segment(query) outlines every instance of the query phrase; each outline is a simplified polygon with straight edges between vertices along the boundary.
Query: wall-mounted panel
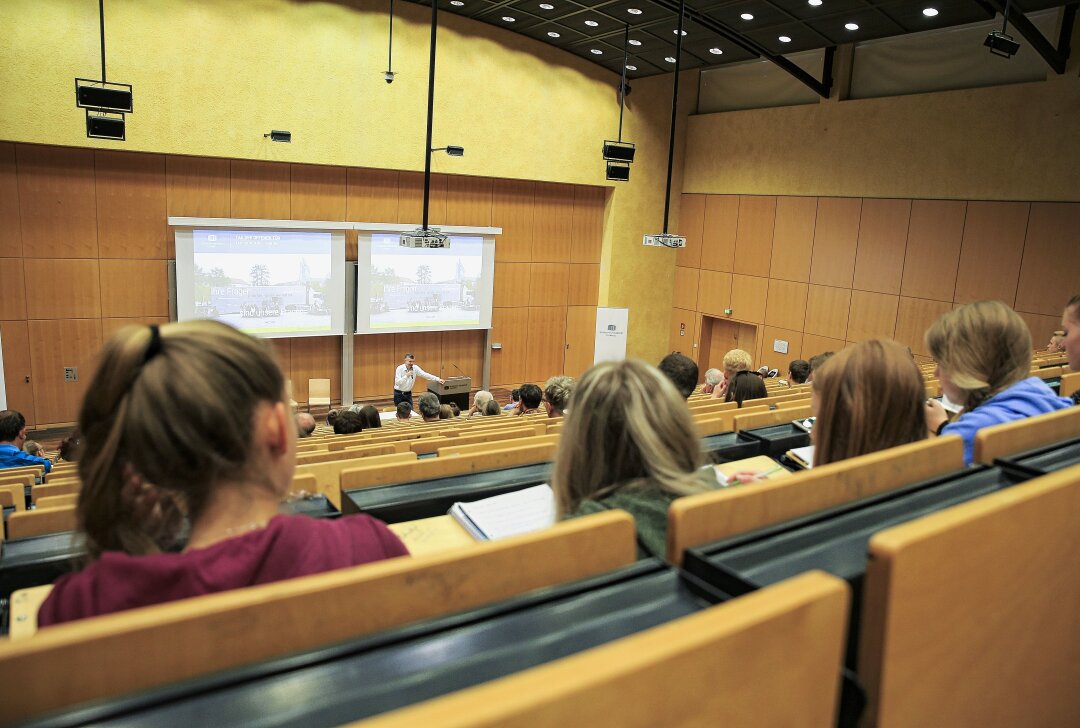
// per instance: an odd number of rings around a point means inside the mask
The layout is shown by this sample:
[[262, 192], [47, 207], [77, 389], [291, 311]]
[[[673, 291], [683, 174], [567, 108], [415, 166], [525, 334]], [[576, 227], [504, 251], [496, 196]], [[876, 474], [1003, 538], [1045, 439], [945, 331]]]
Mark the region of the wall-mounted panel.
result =
[[[420, 172], [402, 171], [398, 173], [398, 218], [395, 222], [420, 227], [423, 217], [424, 174]], [[446, 175], [432, 173], [430, 182], [429, 205], [429, 226], [446, 224], [446, 199], [448, 179]]]
[[936, 200], [914, 200], [912, 204], [901, 292], [903, 296], [943, 301], [952, 301], [954, 296], [967, 202], [960, 201]]
[[705, 218], [706, 196], [694, 194], [682, 194], [681, 199], [678, 231], [686, 238], [686, 246], [676, 250], [676, 265], [689, 268], [701, 268], [702, 246], [702, 240]]
[[568, 299], [569, 277], [569, 264], [549, 263], [534, 263], [531, 267], [532, 274], [530, 292], [529, 306], [565, 306]]
[[[341, 337], [327, 336], [325, 337], [313, 337], [293, 338], [291, 345], [291, 377], [293, 384], [293, 398], [299, 402], [307, 402], [309, 394], [309, 379], [329, 378], [331, 382], [331, 398], [334, 403], [341, 403]], [[389, 372], [388, 378], [392, 384], [393, 372]]]
[[850, 288], [853, 280], [862, 200], [858, 198], [820, 198], [818, 204], [810, 278], [811, 283], [830, 286]]
[[854, 290], [851, 296], [849, 322], [846, 339], [851, 342], [858, 342], [873, 338], [892, 338], [895, 332], [899, 296]]
[[977, 201], [968, 203], [954, 299], [955, 302], [966, 303], [982, 300], [1000, 300], [1011, 306], [1014, 304], [1022, 259], [1030, 205], [1025, 202], [995, 202]]
[[527, 263], [505, 263], [495, 262], [495, 276], [493, 292], [493, 307], [503, 307], [528, 306], [530, 298], [531, 264]]
[[533, 205], [535, 183], [531, 181], [496, 179], [493, 184], [492, 226], [502, 228], [503, 232], [496, 240], [496, 262], [527, 262], [532, 260], [534, 206]]
[[597, 306], [598, 302], [599, 276], [599, 264], [574, 263], [569, 266], [569, 286], [567, 304], [573, 306]]
[[901, 296], [899, 300], [894, 338], [899, 342], [910, 348], [913, 353], [922, 356], [930, 356], [929, 352], [925, 346], [924, 340], [925, 332], [934, 321], [953, 307], [951, 303], [905, 297]]
[[394, 223], [399, 222], [398, 203], [398, 171], [349, 167], [346, 174], [346, 220], [357, 222]]
[[737, 232], [740, 197], [731, 195], [707, 195], [702, 240], [701, 269], [729, 272], [733, 270]]
[[847, 332], [851, 295], [851, 289], [809, 285], [804, 328], [806, 333], [843, 341]]
[[239, 218], [268, 219], [291, 219], [290, 198], [290, 165], [286, 163], [243, 160], [230, 160], [230, 204], [232, 217]]
[[687, 268], [676, 266], [674, 284], [673, 307], [691, 310], [695, 310], [697, 305], [700, 271], [695, 268]]
[[0, 258], [0, 313], [0, 320], [15, 320], [27, 318], [23, 260], [19, 258]]
[[404, 352], [399, 353], [395, 348], [394, 334], [372, 334], [368, 335], [356, 335], [353, 340], [354, 346], [354, 399], [391, 397], [394, 383], [394, 374], [397, 366], [402, 363]]
[[161, 260], [120, 260], [102, 259], [100, 263], [101, 313], [102, 317], [167, 317], [169, 313], [167, 263]]
[[482, 383], [483, 367], [483, 353], [486, 331], [443, 331], [442, 336], [442, 350], [441, 355], [442, 367], [440, 376], [445, 378], [465, 375], [471, 377], [474, 388], [480, 388]]
[[[101, 346], [101, 326], [99, 318], [75, 319], [31, 321], [29, 325], [30, 348], [36, 422], [39, 427], [50, 424], [69, 423], [76, 421], [79, 406], [94, 373], [96, 358]], [[73, 366], [77, 371], [78, 378], [76, 382], [65, 381], [65, 370]]]
[[1080, 203], [1032, 203], [1015, 306], [1017, 310], [1048, 315], [1059, 315], [1067, 301], [1080, 291], [1080, 257], [1077, 253], [1080, 227]]
[[574, 224], [574, 190], [573, 186], [542, 182], [536, 182], [534, 192], [534, 211], [533, 216], [534, 232], [532, 250], [532, 260], [536, 262], [570, 262]]
[[[805, 335], [801, 331], [769, 326], [762, 327], [760, 353], [756, 361], [760, 362], [759, 366], [767, 365], [778, 370], [780, 378], [785, 378], [791, 361], [802, 358], [803, 339]], [[787, 342], [787, 353], [775, 351], [776, 341]]]
[[226, 159], [169, 155], [166, 159], [167, 215], [174, 216], [223, 218], [232, 217], [230, 205], [230, 161]]
[[817, 197], [779, 197], [777, 199], [770, 273], [771, 278], [803, 282], [808, 282], [813, 251], [818, 201]]
[[7, 404], [7, 408], [18, 411], [26, 418], [28, 426], [33, 427], [36, 421], [36, 417], [32, 377], [32, 369], [28, 323], [24, 321], [0, 321], [0, 342], [2, 348]]
[[765, 322], [770, 326], [801, 331], [804, 325], [808, 292], [808, 285], [804, 283], [773, 279], [769, 283]]
[[567, 311], [566, 336], [566, 347], [564, 360], [563, 373], [579, 379], [593, 364], [595, 350], [596, 306], [568, 306]]
[[493, 188], [493, 179], [484, 177], [455, 177], [447, 182], [447, 211], [446, 224], [475, 227], [491, 227]]
[[491, 381], [494, 386], [504, 386], [510, 388], [518, 388], [525, 380], [526, 348], [528, 344], [529, 308], [493, 308], [491, 339], [492, 344], [500, 344], [501, 348], [491, 350]]
[[343, 221], [347, 219], [347, 171], [346, 167], [297, 164], [292, 164], [290, 170], [290, 207], [291, 219], [304, 220]]
[[858, 245], [853, 283], [854, 289], [895, 295], [900, 293], [911, 208], [911, 200], [867, 198], [863, 200], [858, 240]]
[[563, 373], [566, 336], [567, 306], [551, 306], [549, 307], [529, 307], [528, 312], [528, 339], [524, 380], [542, 385], [551, 376]]
[[741, 196], [736, 237], [736, 243], [733, 272], [766, 278], [769, 276], [771, 260], [777, 199], [772, 196]]
[[95, 163], [98, 245], [100, 258], [133, 258], [162, 259], [167, 255], [167, 230], [166, 161], [164, 155], [95, 150]]
[[99, 318], [101, 314], [99, 264], [98, 260], [64, 259], [51, 260], [34, 258], [24, 258], [27, 311], [29, 319]]
[[605, 188], [579, 185], [574, 187], [574, 205], [570, 262], [579, 263], [600, 264], [603, 239], [603, 230], [607, 192]]
[[702, 269], [700, 274], [697, 310], [705, 314], [718, 317], [727, 315], [723, 312], [731, 306], [731, 296], [732, 274]]
[[25, 251], [41, 258], [94, 258], [98, 256], [94, 162], [94, 152], [90, 149], [40, 146], [21, 144], [16, 147], [22, 243]]
[[755, 323], [763, 323], [765, 318], [769, 279], [736, 274], [732, 276], [731, 299], [732, 317], [740, 321]]
[[15, 145], [9, 142], [0, 142], [0, 257], [18, 257], [22, 255], [21, 223]]

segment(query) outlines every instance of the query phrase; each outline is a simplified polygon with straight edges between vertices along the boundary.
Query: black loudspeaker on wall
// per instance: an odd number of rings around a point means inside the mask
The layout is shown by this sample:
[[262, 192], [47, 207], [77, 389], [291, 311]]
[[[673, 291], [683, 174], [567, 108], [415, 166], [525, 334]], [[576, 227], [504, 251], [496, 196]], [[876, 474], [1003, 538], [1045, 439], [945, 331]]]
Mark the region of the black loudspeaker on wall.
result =
[[118, 140], [125, 140], [126, 123], [123, 117], [117, 117], [97, 115], [88, 112], [86, 117], [87, 135], [90, 138], [96, 138]]
[[628, 181], [630, 176], [630, 165], [613, 162], [608, 162], [606, 166], [607, 170], [606, 179], [616, 181]]

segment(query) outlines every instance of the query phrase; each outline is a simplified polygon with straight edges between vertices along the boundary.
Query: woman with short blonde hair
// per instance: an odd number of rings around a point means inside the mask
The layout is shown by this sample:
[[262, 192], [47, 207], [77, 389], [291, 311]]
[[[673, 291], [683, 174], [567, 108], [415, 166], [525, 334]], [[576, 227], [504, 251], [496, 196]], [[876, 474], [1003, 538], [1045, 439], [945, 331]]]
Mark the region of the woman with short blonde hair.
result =
[[958, 434], [964, 439], [965, 463], [972, 463], [974, 438], [979, 429], [1061, 409], [1071, 405], [1070, 400], [1058, 396], [1038, 377], [1029, 377], [1032, 359], [1032, 339], [1026, 324], [1016, 312], [1000, 301], [982, 301], [960, 306], [942, 315], [925, 333], [926, 345], [937, 366], [937, 374], [944, 395], [964, 409], [956, 422], [950, 422], [940, 402], [929, 400], [926, 407], [926, 427], [935, 434]]
[[725, 398], [732, 381], [738, 372], [752, 370], [752, 356], [747, 352], [740, 349], [733, 349], [726, 353], [723, 360], [723, 379], [713, 390], [712, 394], [714, 398]]
[[574, 391], [557, 452], [551, 480], [560, 516], [570, 517], [617, 508], [626, 510], [634, 516], [639, 535], [640, 555], [665, 555], [667, 509], [674, 498], [705, 491], [717, 484], [713, 470], [700, 470], [705, 461], [698, 434], [684, 401], [670, 381], [655, 368], [638, 360], [598, 363], [580, 379]]

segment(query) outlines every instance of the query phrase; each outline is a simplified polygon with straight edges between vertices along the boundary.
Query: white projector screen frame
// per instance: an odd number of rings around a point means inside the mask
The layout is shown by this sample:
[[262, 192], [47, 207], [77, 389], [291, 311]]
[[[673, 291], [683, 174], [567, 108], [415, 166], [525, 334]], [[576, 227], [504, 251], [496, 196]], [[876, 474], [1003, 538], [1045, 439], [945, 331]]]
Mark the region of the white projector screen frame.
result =
[[[216, 318], [261, 338], [282, 338], [344, 335], [347, 316], [345, 309], [346, 231], [350, 223], [306, 221], [170, 218], [170, 224], [176, 226], [176, 303], [177, 321], [205, 318]], [[196, 238], [202, 241], [219, 236], [246, 236], [252, 244], [260, 243], [259, 236], [274, 235], [279, 240], [305, 234], [328, 238], [329, 269], [324, 294], [316, 298], [317, 308], [308, 300], [302, 301], [302, 311], [287, 303], [277, 303], [278, 316], [311, 318], [311, 326], [306, 328], [300, 320], [294, 330], [259, 330], [259, 326], [244, 327], [245, 317], [235, 318], [230, 315], [206, 316], [212, 311], [196, 305], [195, 282]], [[323, 323], [321, 315], [311, 313], [320, 310], [328, 312], [328, 323]], [[259, 259], [255, 253], [251, 259], [252, 266], [258, 264]], [[273, 267], [267, 266], [272, 276]], [[310, 290], [305, 298], [311, 299]], [[281, 326], [290, 326], [286, 321]]]

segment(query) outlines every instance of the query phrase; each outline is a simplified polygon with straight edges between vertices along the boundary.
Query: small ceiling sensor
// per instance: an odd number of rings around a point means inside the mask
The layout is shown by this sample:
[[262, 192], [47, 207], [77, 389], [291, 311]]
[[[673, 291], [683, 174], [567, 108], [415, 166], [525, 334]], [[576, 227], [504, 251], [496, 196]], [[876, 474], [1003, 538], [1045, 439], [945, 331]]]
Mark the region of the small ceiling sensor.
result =
[[583, 22], [587, 26], [592, 27], [596, 27], [600, 24], [597, 21], [593, 20], [587, 20]]
[[790, 37], [785, 35], [780, 35], [782, 36], [778, 36], [778, 40], [783, 43], [787, 43], [791, 42], [792, 39]]
[[669, 63], [675, 63], [676, 61], [675, 57], [667, 56], [669, 57], [665, 57], [665, 61]]
[[631, 39], [627, 42], [631, 45], [636, 46], [640, 46], [641, 44], [641, 40]]
[[553, 31], [548, 31], [547, 35], [552, 38], [557, 38], [561, 37], [561, 34], [557, 32]]
[[515, 18], [511, 16], [502, 16], [502, 20], [509, 23], [516, 22], [516, 18]]
[[754, 19], [754, 15], [750, 13], [742, 13], [740, 16], [741, 19], [745, 21], [750, 21]]
[[859, 29], [859, 25], [853, 22], [845, 23], [845, 28], [850, 31], [855, 31]]
[[544, 10], [553, 10], [555, 6], [549, 3], [542, 3], [538, 6]]
[[641, 15], [643, 11], [641, 9], [635, 8], [629, 8], [628, 7], [627, 12], [632, 15]]
[[927, 17], [934, 17], [938, 15], [939, 11], [935, 8], [931, 7], [927, 7], [922, 10], [922, 14]]
[[630, 71], [634, 71], [638, 70], [636, 66], [628, 64], [624, 67]]
[[709, 53], [716, 55], [720, 55], [723, 54], [723, 50], [717, 47], [714, 47], [709, 49]]
[[594, 49], [590, 49], [590, 53], [594, 54], [595, 55], [602, 55], [603, 51], [602, 50], [593, 48]]

